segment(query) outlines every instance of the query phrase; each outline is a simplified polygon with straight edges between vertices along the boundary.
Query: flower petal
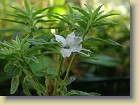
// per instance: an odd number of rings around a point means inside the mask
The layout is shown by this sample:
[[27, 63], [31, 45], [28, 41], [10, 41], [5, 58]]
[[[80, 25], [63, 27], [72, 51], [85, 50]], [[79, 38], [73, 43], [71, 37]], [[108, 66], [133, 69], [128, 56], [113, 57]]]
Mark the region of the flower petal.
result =
[[82, 52], [77, 52], [83, 55], [88, 57], [89, 56], [91, 55], [87, 54], [86, 54]]
[[81, 45], [75, 44], [76, 45], [72, 44], [74, 45], [70, 46], [70, 48], [72, 51], [73, 52], [80, 52], [82, 49], [82, 45], [80, 44]]
[[60, 51], [61, 52], [63, 57], [69, 57], [71, 55], [72, 51], [68, 49], [61, 48]]
[[82, 41], [82, 37], [75, 37], [74, 41], [74, 45], [77, 44], [79, 45], [83, 40]]
[[57, 42], [61, 42], [62, 44], [62, 46], [66, 46], [66, 42], [65, 38], [59, 35], [55, 35], [57, 34], [53, 35], [55, 36]]
[[66, 40], [67, 45], [72, 45], [74, 42], [75, 37], [75, 33], [73, 32], [69, 34], [68, 33]]

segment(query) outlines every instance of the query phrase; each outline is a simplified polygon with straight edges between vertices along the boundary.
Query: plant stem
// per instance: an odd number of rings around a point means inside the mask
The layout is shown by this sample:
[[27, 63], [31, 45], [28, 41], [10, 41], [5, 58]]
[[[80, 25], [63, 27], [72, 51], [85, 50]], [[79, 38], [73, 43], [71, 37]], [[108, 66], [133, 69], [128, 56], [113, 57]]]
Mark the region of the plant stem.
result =
[[89, 24], [83, 34], [83, 40], [85, 36], [88, 32], [90, 28]]
[[75, 55], [74, 53], [71, 59], [70, 63], [67, 69], [66, 74], [64, 80], [64, 82], [67, 78], [69, 74], [72, 63], [75, 56]]
[[62, 56], [60, 58], [60, 63], [58, 73], [58, 75], [59, 77], [61, 72], [63, 61], [64, 60]]

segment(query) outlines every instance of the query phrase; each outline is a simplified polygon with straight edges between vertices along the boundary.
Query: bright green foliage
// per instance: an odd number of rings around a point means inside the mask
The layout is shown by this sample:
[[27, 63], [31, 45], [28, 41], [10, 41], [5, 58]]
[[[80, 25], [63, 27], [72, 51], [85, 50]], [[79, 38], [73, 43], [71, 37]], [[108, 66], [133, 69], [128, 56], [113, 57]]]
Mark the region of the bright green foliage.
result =
[[[114, 22], [108, 22], [104, 20], [107, 17], [114, 15], [118, 15], [117, 13], [103, 14], [102, 15], [103, 11], [99, 11], [103, 5], [100, 6], [92, 12], [90, 5], [85, 5], [87, 10], [77, 7], [71, 7], [69, 4], [68, 7], [69, 13], [63, 15], [56, 13], [48, 13], [42, 14], [47, 10], [51, 9], [51, 7], [47, 7], [36, 11], [34, 10], [34, 6], [31, 7], [27, 0], [24, 0], [24, 4], [25, 8], [11, 6], [15, 11], [16, 9], [16, 14], [5, 14], [14, 17], [18, 20], [2, 19], [3, 20], [21, 24], [26, 26], [27, 28], [25, 31], [29, 34], [23, 38], [18, 36], [10, 41], [11, 42], [5, 41], [0, 41], [0, 59], [5, 59], [9, 61], [5, 66], [4, 71], [7, 72], [10, 70], [14, 71], [11, 83], [11, 88], [10, 93], [13, 94], [16, 92], [20, 83], [20, 77], [23, 76], [21, 81], [24, 93], [29, 96], [32, 95], [31, 90], [35, 90], [37, 95], [42, 96], [56, 96], [54, 95], [61, 96], [97, 96], [101, 94], [95, 93], [90, 93], [74, 90], [68, 91], [67, 86], [72, 82], [76, 80], [76, 76], [69, 76], [70, 69], [73, 61], [76, 54], [74, 54], [67, 68], [64, 70], [64, 59], [61, 54], [60, 49], [61, 43], [57, 42], [52, 34], [47, 37], [43, 35], [39, 37], [36, 35], [34, 33], [41, 29], [41, 30], [46, 29], [55, 29], [59, 32], [61, 36], [66, 37], [70, 33], [74, 31], [78, 36], [82, 37], [83, 41], [83, 46], [90, 49], [89, 51], [99, 46], [97, 45], [91, 44], [97, 41], [108, 44], [121, 46], [120, 44], [110, 39], [95, 38], [87, 36], [88, 32], [93, 29], [99, 26], [108, 25], [114, 25]], [[56, 26], [46, 28], [36, 25], [39, 23], [50, 23], [48, 22], [54, 23], [52, 22], [57, 22]], [[66, 30], [60, 30], [60, 23], [67, 27]], [[66, 76], [63, 79], [62, 75]], [[41, 79], [46, 79], [42, 82]], [[51, 19], [47, 18], [51, 16]]]

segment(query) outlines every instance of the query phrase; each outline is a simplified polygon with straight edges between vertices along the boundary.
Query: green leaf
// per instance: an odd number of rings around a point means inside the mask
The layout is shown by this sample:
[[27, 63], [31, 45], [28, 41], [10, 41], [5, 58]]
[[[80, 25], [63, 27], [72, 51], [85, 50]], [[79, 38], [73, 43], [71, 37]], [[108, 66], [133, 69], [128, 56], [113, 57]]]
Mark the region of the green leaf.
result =
[[26, 77], [25, 77], [22, 83], [23, 91], [27, 96], [31, 96], [31, 94], [29, 90], [27, 80], [26, 82]]
[[36, 90], [38, 95], [41, 96], [42, 96], [42, 92], [41, 92], [39, 87], [37, 83], [35, 82], [34, 81], [31, 76], [30, 77], [26, 77], [26, 81], [30, 83], [28, 84], [32, 85], [30, 86]]
[[[26, 39], [29, 37], [29, 35], [26, 36], [25, 38], [23, 38], [20, 45], [21, 48], [23, 48], [27, 42], [26, 42]], [[26, 42], [26, 43], [25, 42]]]
[[97, 27], [107, 25], [116, 25], [118, 23], [112, 22], [94, 22], [94, 24], [92, 24], [92, 27]]
[[122, 45], [115, 41], [110, 39], [107, 39], [103, 42], [105, 42], [112, 45], [118, 46], [122, 46]]
[[72, 90], [65, 95], [70, 96], [100, 96], [100, 94], [98, 93], [93, 92], [89, 93], [77, 90]]
[[109, 56], [103, 55], [95, 55], [94, 57], [98, 59], [96, 60], [95, 60], [92, 58], [86, 58], [81, 60], [81, 62], [87, 63], [90, 64], [100, 65], [108, 67], [117, 67], [120, 63], [121, 65], [121, 61]]
[[30, 14], [31, 12], [29, 4], [27, 1], [28, 0], [24, 0], [24, 4], [27, 11], [30, 16]]
[[67, 19], [59, 17], [60, 16], [51, 15], [54, 17], [68, 24], [68, 25], [72, 25]]
[[14, 76], [12, 77], [11, 86], [10, 93], [13, 94], [17, 91], [19, 84], [19, 79], [22, 73], [22, 72], [21, 68], [17, 67], [14, 72]]
[[76, 10], [77, 10], [82, 14], [87, 17], [90, 18], [89, 14], [83, 9], [78, 7], [71, 7]]
[[37, 63], [39, 63], [38, 59], [36, 58], [38, 57], [36, 57], [32, 55], [32, 56], [29, 57], [31, 60]]
[[13, 76], [15, 77], [17, 77], [15, 76], [20, 77], [22, 73], [22, 69], [20, 67], [16, 67], [16, 70], [15, 68]]
[[90, 94], [82, 91], [80, 91], [76, 90], [72, 90], [65, 95], [70, 96], [88, 96]]
[[92, 15], [92, 18], [90, 19], [95, 20], [98, 16], [98, 14], [100, 10], [103, 5], [100, 6], [96, 9], [95, 10]]
[[17, 76], [13, 77], [12, 76], [11, 86], [10, 93], [13, 94], [17, 91], [19, 84], [19, 77]]
[[70, 14], [73, 14], [73, 11], [71, 6], [67, 4], [68, 9]]
[[121, 15], [117, 13], [112, 13], [110, 14], [106, 14], [98, 17], [96, 20], [97, 21], [110, 16], [117, 15]]
[[57, 76], [57, 72], [54, 70], [48, 68], [47, 70], [47, 74], [54, 75], [52, 76]]
[[5, 47], [13, 49], [14, 48], [13, 45], [8, 42], [4, 41], [5, 42], [0, 42], [0, 46], [1, 45]]
[[77, 22], [80, 26], [81, 28], [85, 30], [87, 27], [87, 22], [83, 21], [77, 21]]
[[10, 60], [5, 66], [4, 69], [5, 72], [7, 72], [14, 66]]
[[92, 14], [92, 10], [90, 6], [87, 4], [84, 5], [86, 6], [88, 10], [90, 15]]
[[13, 40], [11, 40], [13, 44], [17, 51], [18, 50], [20, 49], [20, 46], [17, 41]]
[[76, 76], [75, 75], [68, 77], [66, 80], [66, 85], [68, 85], [72, 83], [72, 82], [76, 80]]
[[52, 7], [48, 7], [38, 10], [32, 14], [34, 15], [32, 16], [35, 16], [39, 14], [40, 14], [46, 10], [51, 8]]
[[12, 8], [25, 15], [27, 15], [27, 12], [23, 9], [19, 7], [17, 7], [9, 6]]
[[55, 51], [46, 51], [42, 53], [44, 54], [60, 54], [57, 50]]
[[90, 91], [89, 96], [101, 96], [101, 94], [96, 92], [91, 92]]
[[98, 41], [103, 42], [109, 44], [117, 46], [122, 46], [122, 45], [115, 41], [110, 39], [106, 39], [96, 38], [91, 38], [87, 40]]
[[27, 25], [27, 23], [20, 21], [13, 20], [0, 18], [2, 20], [13, 22], [21, 24]]
[[47, 20], [39, 19], [39, 21], [38, 19], [36, 23], [45, 22], [54, 22], [58, 20]]
[[21, 14], [12, 14], [6, 13], [4, 14], [17, 18], [21, 19], [19, 18], [25, 19], [29, 19], [28, 16]]

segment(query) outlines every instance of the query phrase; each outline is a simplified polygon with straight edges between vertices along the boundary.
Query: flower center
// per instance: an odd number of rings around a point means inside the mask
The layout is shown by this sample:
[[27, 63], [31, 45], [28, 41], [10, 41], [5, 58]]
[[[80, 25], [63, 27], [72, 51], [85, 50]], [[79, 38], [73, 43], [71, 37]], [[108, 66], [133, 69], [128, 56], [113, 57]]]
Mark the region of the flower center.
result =
[[68, 45], [63, 48], [65, 49], [70, 49], [70, 46]]

